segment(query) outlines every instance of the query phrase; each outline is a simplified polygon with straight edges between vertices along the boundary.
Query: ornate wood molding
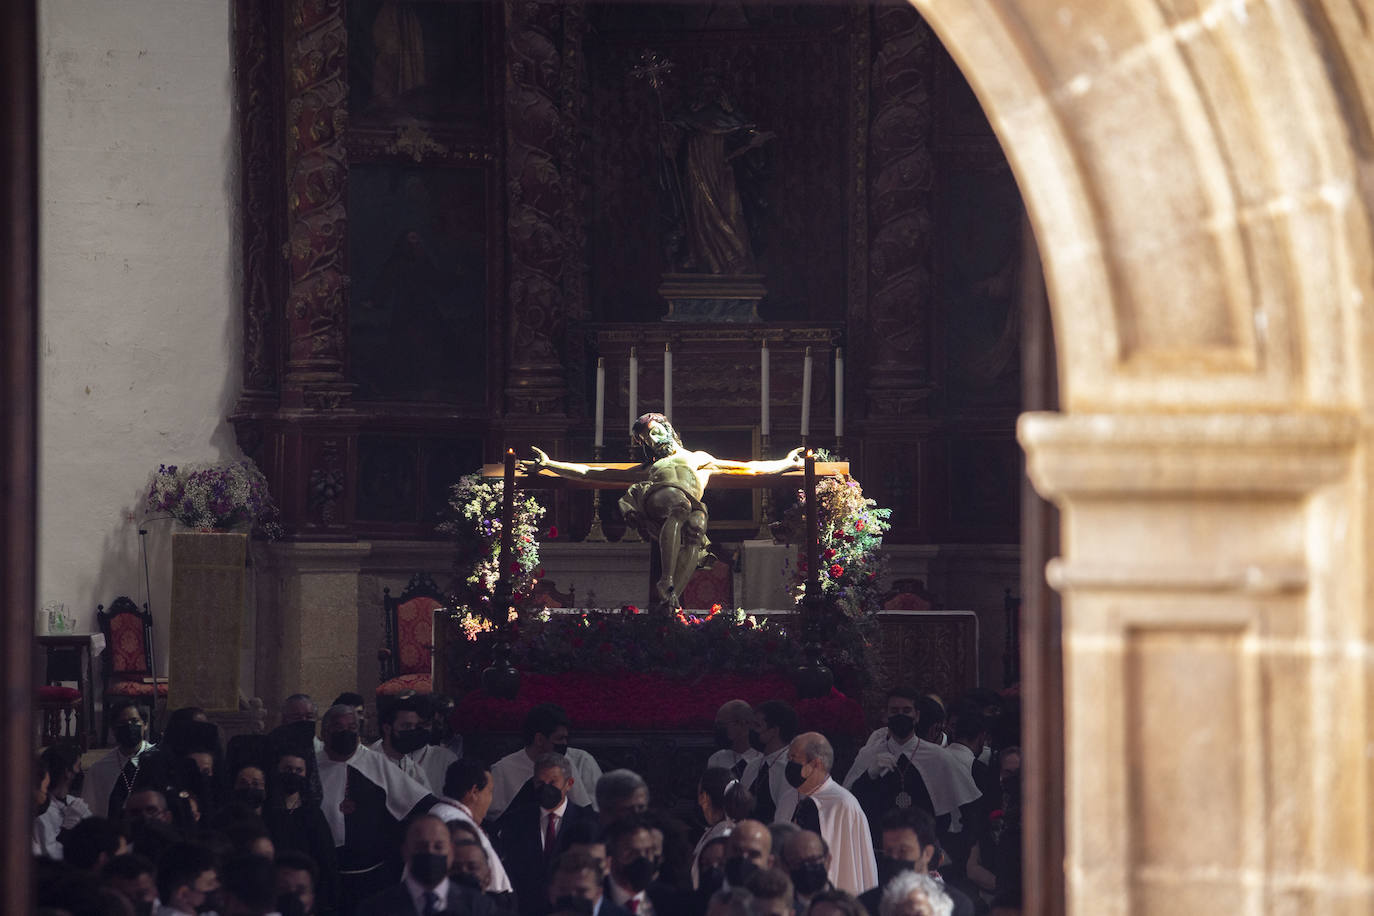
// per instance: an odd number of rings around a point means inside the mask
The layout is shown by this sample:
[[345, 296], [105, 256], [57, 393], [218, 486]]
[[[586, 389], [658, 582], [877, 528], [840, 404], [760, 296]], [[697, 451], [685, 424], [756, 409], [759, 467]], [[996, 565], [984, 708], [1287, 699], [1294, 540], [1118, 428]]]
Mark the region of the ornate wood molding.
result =
[[930, 308], [933, 278], [928, 264], [932, 237], [930, 210], [934, 168], [930, 147], [932, 116], [930, 76], [934, 36], [914, 8], [896, 5], [874, 8], [872, 93], [872, 117], [868, 147], [871, 182], [869, 186], [869, 374], [867, 394], [870, 416], [893, 416], [915, 412], [924, 400], [930, 372]]
[[347, 34], [342, 0], [293, 0], [286, 13], [286, 162], [288, 239], [285, 252], [288, 274], [286, 387], [294, 391], [321, 385], [342, 389], [347, 356], [346, 339], [347, 320], [346, 193], [348, 166], [344, 133], [347, 122]]
[[563, 143], [564, 131], [559, 105], [562, 58], [559, 48], [564, 24], [560, 4], [549, 2], [506, 2], [506, 159], [509, 335], [508, 339], [507, 412], [511, 414], [562, 414], [567, 387], [557, 349], [565, 335], [566, 316], [563, 299], [564, 259], [567, 249], [562, 218], [568, 205]]

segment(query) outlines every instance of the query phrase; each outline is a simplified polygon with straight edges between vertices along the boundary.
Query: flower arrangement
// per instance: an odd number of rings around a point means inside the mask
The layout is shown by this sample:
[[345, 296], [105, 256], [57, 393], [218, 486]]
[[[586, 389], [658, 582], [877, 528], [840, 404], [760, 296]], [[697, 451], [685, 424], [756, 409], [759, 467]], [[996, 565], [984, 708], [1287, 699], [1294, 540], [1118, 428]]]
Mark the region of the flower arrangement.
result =
[[538, 526], [546, 511], [527, 491], [516, 492], [512, 558], [502, 558], [501, 553], [502, 507], [504, 483], [500, 478], [484, 478], [476, 474], [464, 476], [451, 490], [449, 518], [439, 525], [439, 530], [452, 536], [458, 548], [455, 566], [463, 585], [452, 598], [454, 606], [460, 608], [476, 608], [488, 605], [501, 575], [503, 563], [507, 563], [516, 602], [530, 595], [540, 576]]
[[[890, 510], [877, 507], [876, 502], [865, 497], [859, 482], [845, 474], [821, 478], [816, 485], [817, 512], [821, 568], [819, 578], [822, 594], [852, 621], [870, 617], [879, 610], [880, 596], [878, 583], [886, 561], [881, 549], [884, 534], [890, 529]], [[806, 537], [805, 492], [799, 492], [799, 503], [788, 510], [782, 523], [775, 528], [775, 539], [804, 545]], [[808, 572], [804, 546], [792, 571], [793, 584], [798, 600], [803, 596]]]
[[242, 523], [252, 523], [254, 529], [271, 537], [279, 537], [278, 511], [271, 497], [265, 476], [251, 461], [183, 466], [160, 465], [154, 476], [145, 501], [146, 512], [165, 513], [188, 527], [203, 530], [225, 530]]

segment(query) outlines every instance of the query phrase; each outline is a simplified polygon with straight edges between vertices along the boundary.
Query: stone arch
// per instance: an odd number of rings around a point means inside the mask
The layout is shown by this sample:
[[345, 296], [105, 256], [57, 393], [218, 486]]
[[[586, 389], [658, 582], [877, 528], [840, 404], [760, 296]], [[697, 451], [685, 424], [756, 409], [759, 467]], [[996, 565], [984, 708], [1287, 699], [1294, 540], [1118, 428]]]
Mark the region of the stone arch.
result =
[[1064, 599], [1066, 909], [1069, 913], [1368, 912], [1374, 909], [1374, 767], [1366, 750], [1374, 701], [1369, 604], [1371, 341], [1366, 309], [1374, 296], [1370, 225], [1374, 204], [1374, 37], [1366, 8], [1354, 2], [1119, 0], [1051, 4], [1022, 0], [913, 0], [977, 92], [1021, 185], [1044, 263], [1058, 353], [1062, 414], [1027, 414], [1018, 425], [1032, 482], [1062, 510], [1063, 551], [1047, 572]]

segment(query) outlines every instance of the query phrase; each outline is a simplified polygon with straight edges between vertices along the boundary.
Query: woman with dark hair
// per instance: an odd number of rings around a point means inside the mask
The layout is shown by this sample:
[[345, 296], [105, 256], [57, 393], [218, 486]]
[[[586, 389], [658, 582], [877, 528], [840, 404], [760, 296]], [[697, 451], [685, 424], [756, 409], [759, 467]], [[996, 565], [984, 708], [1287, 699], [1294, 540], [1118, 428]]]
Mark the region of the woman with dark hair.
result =
[[728, 835], [740, 819], [746, 818], [753, 812], [755, 799], [746, 787], [737, 779], [732, 771], [723, 767], [710, 767], [704, 773], [699, 783], [698, 804], [708, 826], [693, 851], [691, 874], [693, 887], [698, 888], [700, 883], [699, 860], [702, 849], [715, 838]]
[[333, 837], [319, 805], [319, 798], [311, 790], [310, 772], [314, 764], [314, 754], [303, 755], [297, 748], [282, 748], [277, 751], [269, 773], [270, 792], [262, 813], [277, 852], [294, 851], [307, 854], [320, 867], [316, 890], [317, 906], [320, 912], [332, 912], [337, 899], [337, 861]]

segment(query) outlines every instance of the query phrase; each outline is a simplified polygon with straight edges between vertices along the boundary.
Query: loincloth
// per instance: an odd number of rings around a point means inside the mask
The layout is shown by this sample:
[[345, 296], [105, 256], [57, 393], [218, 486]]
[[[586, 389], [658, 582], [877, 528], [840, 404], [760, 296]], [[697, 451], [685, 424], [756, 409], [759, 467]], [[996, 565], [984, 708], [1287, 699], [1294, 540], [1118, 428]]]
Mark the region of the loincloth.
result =
[[703, 518], [700, 535], [684, 533], [684, 542], [700, 546], [703, 550], [711, 544], [705, 533], [709, 518], [709, 511], [697, 496], [676, 483], [651, 481], [641, 481], [630, 486], [619, 501], [620, 509], [627, 519], [631, 519], [637, 528], [657, 539], [661, 526], [661, 520], [650, 517], [645, 508], [645, 504], [651, 494], [661, 489], [669, 488], [677, 490], [688, 499], [692, 512], [701, 511]]

